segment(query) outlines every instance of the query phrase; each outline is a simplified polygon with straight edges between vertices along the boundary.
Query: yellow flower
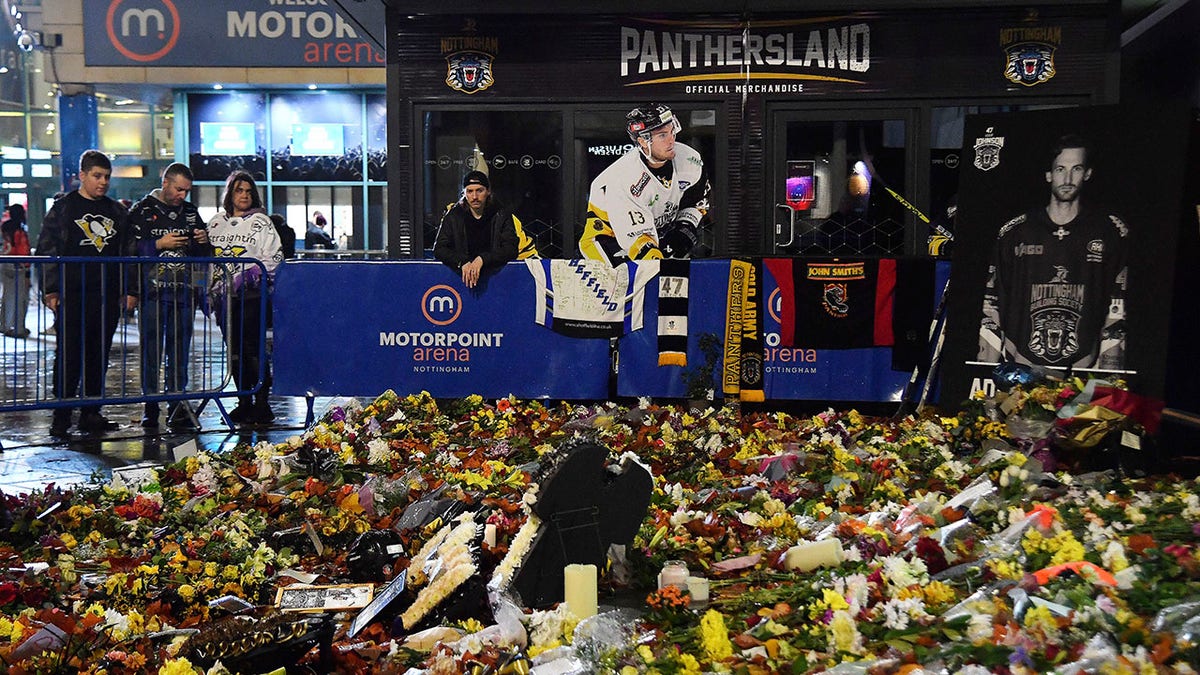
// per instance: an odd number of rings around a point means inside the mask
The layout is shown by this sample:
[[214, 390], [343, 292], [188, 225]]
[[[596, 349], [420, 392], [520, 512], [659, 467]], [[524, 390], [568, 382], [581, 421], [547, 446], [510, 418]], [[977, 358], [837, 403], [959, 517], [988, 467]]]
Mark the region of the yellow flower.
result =
[[701, 644], [709, 660], [714, 662], [721, 661], [732, 655], [733, 651], [723, 617], [718, 611], [711, 609], [705, 613], [700, 622], [701, 632]]
[[832, 648], [838, 653], [849, 653], [858, 654], [862, 653], [862, 640], [855, 623], [848, 611], [834, 611], [830, 626]]
[[931, 605], [937, 605], [951, 602], [956, 599], [957, 595], [952, 587], [940, 581], [933, 580], [923, 588], [926, 604]]
[[1065, 529], [1047, 542], [1049, 550], [1055, 551], [1051, 558], [1051, 565], [1054, 565], [1084, 560], [1085, 552], [1084, 546], [1076, 539], [1071, 531]]
[[1025, 627], [1032, 630], [1041, 632], [1048, 639], [1052, 639], [1058, 636], [1059, 630], [1057, 622], [1053, 614], [1048, 608], [1040, 606], [1035, 606], [1027, 609], [1023, 622]]
[[0, 615], [0, 636], [12, 636], [14, 625], [12, 621]]
[[830, 589], [822, 589], [823, 600], [821, 604], [825, 604], [830, 610], [845, 610], [849, 609], [849, 605], [841, 594]]
[[685, 675], [700, 675], [702, 671], [699, 663], [695, 657], [686, 653], [681, 653], [676, 657], [681, 667], [681, 672]]
[[194, 675], [199, 671], [185, 658], [172, 659], [165, 662], [158, 672], [159, 675]]

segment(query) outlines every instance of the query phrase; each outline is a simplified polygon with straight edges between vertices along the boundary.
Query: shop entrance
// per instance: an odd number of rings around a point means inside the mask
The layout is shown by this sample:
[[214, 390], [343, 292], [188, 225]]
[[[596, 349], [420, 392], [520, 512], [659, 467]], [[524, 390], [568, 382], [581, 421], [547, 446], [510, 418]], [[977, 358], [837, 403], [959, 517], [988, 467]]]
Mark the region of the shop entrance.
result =
[[845, 111], [783, 111], [774, 114], [772, 156], [767, 178], [772, 211], [773, 234], [768, 248], [776, 255], [900, 255], [915, 251], [913, 215], [905, 205], [923, 203], [914, 191], [913, 113], [908, 110], [861, 111], [847, 116]]

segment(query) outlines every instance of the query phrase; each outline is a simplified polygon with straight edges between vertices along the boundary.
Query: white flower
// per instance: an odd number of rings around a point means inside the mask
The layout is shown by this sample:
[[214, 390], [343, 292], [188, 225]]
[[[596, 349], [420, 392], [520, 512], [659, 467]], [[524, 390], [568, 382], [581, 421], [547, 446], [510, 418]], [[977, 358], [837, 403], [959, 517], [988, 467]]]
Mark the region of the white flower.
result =
[[1122, 590], [1128, 590], [1133, 588], [1135, 582], [1138, 582], [1140, 577], [1140, 566], [1134, 565], [1114, 573], [1114, 577], [1116, 578], [1118, 585], [1117, 587]]
[[978, 644], [984, 642], [990, 641], [993, 636], [993, 618], [990, 614], [982, 613], [972, 613], [968, 622], [967, 633], [968, 639], [973, 643]]
[[1125, 516], [1129, 523], [1137, 525], [1143, 524], [1145, 522], [1146, 518], [1145, 514], [1138, 508], [1132, 504], [1131, 504], [1125, 508]]
[[927, 569], [924, 562], [918, 558], [908, 561], [896, 556], [889, 556], [884, 561], [882, 573], [891, 585], [897, 588], [906, 588], [915, 584], [925, 584], [928, 580]]
[[384, 464], [390, 461], [393, 456], [389, 442], [380, 438], [374, 438], [367, 444], [368, 454], [367, 460], [371, 464]]

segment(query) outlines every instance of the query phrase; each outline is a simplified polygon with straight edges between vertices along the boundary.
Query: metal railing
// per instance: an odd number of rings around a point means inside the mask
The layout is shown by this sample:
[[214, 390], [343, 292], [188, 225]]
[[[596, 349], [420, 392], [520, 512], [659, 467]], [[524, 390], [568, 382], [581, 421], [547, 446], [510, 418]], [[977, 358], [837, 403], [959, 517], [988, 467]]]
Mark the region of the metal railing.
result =
[[[210, 400], [215, 402], [226, 424], [233, 427], [220, 398], [251, 395], [261, 389], [266, 378], [268, 293], [255, 291], [253, 280], [267, 279], [262, 262], [251, 258], [186, 258], [0, 256], [0, 278], [15, 277], [15, 284], [5, 283], [3, 290], [18, 307], [25, 294], [29, 297], [23, 325], [8, 325], [0, 343], [0, 412], [137, 403], [198, 401], [197, 415]], [[57, 290], [57, 312], [45, 305], [46, 292]], [[138, 302], [129, 310], [125, 298], [137, 295]]]

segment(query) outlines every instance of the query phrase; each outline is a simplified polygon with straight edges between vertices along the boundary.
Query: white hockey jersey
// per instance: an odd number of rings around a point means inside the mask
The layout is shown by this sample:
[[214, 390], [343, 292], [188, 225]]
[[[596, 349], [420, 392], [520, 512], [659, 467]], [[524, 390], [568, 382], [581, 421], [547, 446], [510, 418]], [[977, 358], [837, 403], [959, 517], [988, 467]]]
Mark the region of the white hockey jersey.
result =
[[646, 284], [659, 273], [659, 262], [655, 260], [612, 267], [607, 262], [594, 260], [530, 259], [525, 262], [535, 282], [535, 322], [559, 333], [573, 337], [616, 337], [627, 331], [641, 330], [644, 320], [644, 292]]
[[601, 260], [614, 264], [613, 256], [597, 243], [597, 237], [614, 237], [621, 252], [631, 260], [658, 259], [662, 257], [659, 247], [659, 228], [677, 219], [687, 220], [695, 227], [703, 214], [695, 207], [680, 209], [684, 194], [703, 180], [703, 162], [699, 153], [688, 145], [676, 142], [670, 181], [664, 182], [651, 173], [636, 148], [619, 158], [597, 176], [590, 186], [587, 220], [580, 242], [580, 250], [585, 258]]

